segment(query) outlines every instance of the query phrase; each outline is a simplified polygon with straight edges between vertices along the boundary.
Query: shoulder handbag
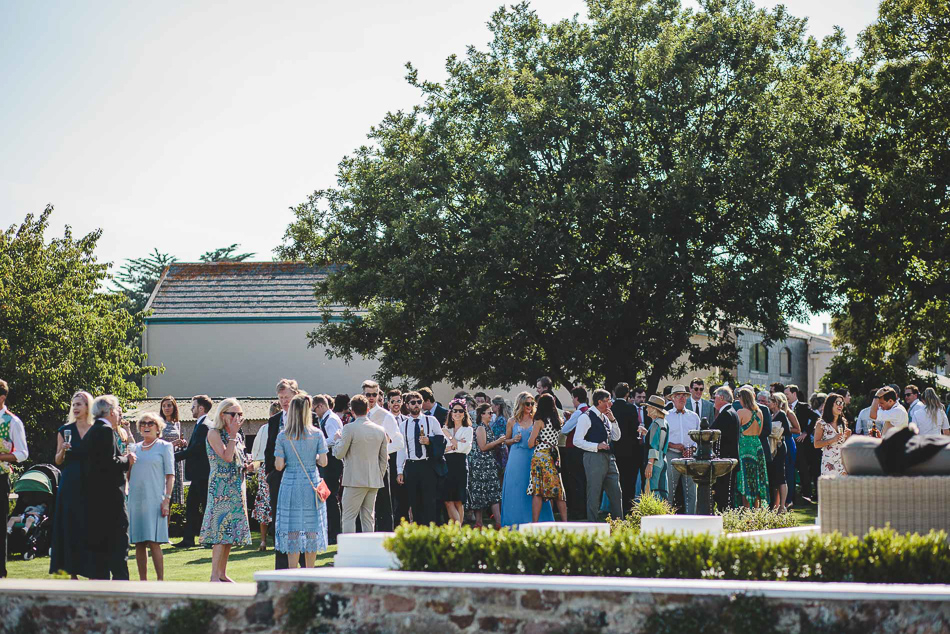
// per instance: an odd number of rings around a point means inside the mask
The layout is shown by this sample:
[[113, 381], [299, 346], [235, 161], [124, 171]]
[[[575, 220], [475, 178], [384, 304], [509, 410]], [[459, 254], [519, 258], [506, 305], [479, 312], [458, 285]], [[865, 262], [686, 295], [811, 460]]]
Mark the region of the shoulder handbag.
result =
[[330, 496], [331, 492], [323, 479], [322, 478], [318, 486], [314, 486], [311, 478], [294, 445], [292, 440], [288, 437], [287, 439], [290, 445], [302, 467], [303, 471], [315, 493], [315, 498], [318, 505], [321, 503], [325, 503]]

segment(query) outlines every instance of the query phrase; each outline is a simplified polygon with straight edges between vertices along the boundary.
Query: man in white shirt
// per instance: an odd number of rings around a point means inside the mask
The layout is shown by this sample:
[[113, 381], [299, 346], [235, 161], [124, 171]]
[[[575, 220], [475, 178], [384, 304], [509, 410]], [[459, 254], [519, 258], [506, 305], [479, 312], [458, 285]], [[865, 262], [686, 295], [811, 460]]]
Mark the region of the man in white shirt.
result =
[[405, 393], [405, 398], [410, 414], [398, 425], [405, 441], [405, 446], [397, 451], [397, 481], [405, 486], [413, 522], [420, 525], [427, 525], [437, 519], [437, 492], [438, 476], [429, 459], [429, 450], [432, 443], [431, 438], [443, 435], [439, 421], [433, 416], [422, 414], [423, 396], [417, 391]]
[[597, 522], [603, 493], [606, 491], [610, 506], [610, 515], [615, 518], [622, 518], [622, 498], [616, 461], [610, 450], [609, 440], [616, 441], [621, 438], [621, 429], [610, 409], [612, 397], [608, 391], [600, 389], [594, 391], [592, 396], [593, 406], [578, 419], [574, 432], [574, 445], [585, 452], [583, 459], [587, 488], [587, 520]]
[[[388, 437], [388, 443], [387, 448], [391, 465], [398, 450], [406, 445], [398, 426], [397, 421], [391, 413], [380, 405], [381, 397], [379, 384], [372, 380], [365, 380], [362, 384], [362, 390], [369, 403], [369, 409], [368, 418], [373, 422], [383, 427]], [[375, 514], [376, 530], [383, 532], [391, 532], [394, 526], [392, 499], [390, 480], [392, 476], [388, 469], [383, 479], [384, 485], [376, 497], [375, 504]]]
[[906, 410], [897, 400], [897, 392], [891, 387], [879, 388], [876, 394], [877, 399], [872, 403], [869, 415], [872, 420], [876, 422], [883, 436], [891, 427], [900, 428], [908, 426], [909, 418]]
[[564, 443], [560, 450], [561, 456], [562, 478], [564, 483], [567, 500], [568, 516], [571, 521], [582, 521], [587, 517], [586, 500], [586, 478], [583, 459], [585, 452], [574, 444], [574, 439], [576, 426], [581, 417], [589, 410], [587, 390], [582, 386], [576, 386], [571, 391], [574, 410], [561, 429], [561, 435], [564, 439]]
[[[7, 523], [8, 508], [10, 463], [23, 463], [29, 455], [24, 426], [21, 420], [6, 408], [6, 402], [9, 391], [9, 387], [6, 381], [0, 379], [0, 494], [2, 498], [0, 506], [0, 519], [4, 528]], [[7, 533], [3, 530], [0, 548], [0, 578], [7, 577], [6, 562], [6, 543]]]
[[923, 407], [923, 404], [919, 397], [919, 388], [915, 385], [912, 384], [905, 387], [903, 394], [906, 405], [906, 409], [909, 422], [916, 422], [915, 415], [918, 410]]
[[[871, 407], [870, 405], [858, 412], [855, 425], [855, 434], [864, 435], [869, 435], [872, 427], [872, 422], [870, 416]], [[872, 390], [869, 396], [871, 403], [875, 400], [877, 390]], [[880, 432], [880, 426], [876, 427]]]
[[697, 485], [691, 477], [679, 473], [673, 466], [672, 460], [689, 456], [697, 445], [688, 434], [689, 430], [699, 429], [700, 423], [700, 417], [694, 412], [685, 408], [688, 395], [685, 386], [677, 385], [672, 390], [673, 409], [667, 413], [666, 418], [669, 425], [669, 448], [666, 458], [668, 466], [669, 488], [669, 494], [672, 500], [677, 486], [682, 481], [687, 515], [695, 513], [697, 490]]
[[[390, 486], [394, 521], [394, 525], [398, 525], [403, 519], [409, 520], [408, 500], [404, 485], [400, 484], [396, 478], [398, 449], [390, 454]], [[403, 398], [401, 390], [397, 389], [391, 389], [386, 394], [386, 407], [393, 416], [397, 423], [397, 429], [404, 445], [405, 439], [401, 432], [402, 424], [406, 417], [402, 414]]]

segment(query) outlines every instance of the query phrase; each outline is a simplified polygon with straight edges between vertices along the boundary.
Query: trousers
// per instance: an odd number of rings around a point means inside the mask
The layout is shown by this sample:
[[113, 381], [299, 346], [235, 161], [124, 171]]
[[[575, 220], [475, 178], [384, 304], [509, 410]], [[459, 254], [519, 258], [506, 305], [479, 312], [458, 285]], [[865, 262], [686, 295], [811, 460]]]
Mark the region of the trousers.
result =
[[682, 452], [670, 448], [668, 451], [666, 458], [669, 483], [669, 492], [671, 502], [677, 487], [681, 480], [683, 484], [684, 500], [686, 510], [686, 514], [694, 514], [696, 508], [697, 486], [692, 478], [678, 472], [673, 466], [672, 460], [682, 458]]
[[356, 517], [360, 517], [361, 532], [373, 532], [375, 528], [375, 506], [377, 494], [381, 489], [366, 487], [351, 487], [347, 486], [343, 488], [342, 509], [342, 523], [343, 533], [356, 533]]
[[415, 461], [407, 460], [404, 467], [404, 478], [408, 501], [414, 523], [425, 526], [437, 519], [437, 508], [436, 503], [438, 479], [431, 465], [425, 460]]
[[587, 519], [594, 522], [598, 521], [601, 501], [603, 493], [607, 494], [611, 516], [618, 519], [622, 517], [622, 494], [619, 479], [619, 474], [615, 458], [612, 454], [606, 451], [592, 452], [584, 451], [583, 461], [587, 484]]

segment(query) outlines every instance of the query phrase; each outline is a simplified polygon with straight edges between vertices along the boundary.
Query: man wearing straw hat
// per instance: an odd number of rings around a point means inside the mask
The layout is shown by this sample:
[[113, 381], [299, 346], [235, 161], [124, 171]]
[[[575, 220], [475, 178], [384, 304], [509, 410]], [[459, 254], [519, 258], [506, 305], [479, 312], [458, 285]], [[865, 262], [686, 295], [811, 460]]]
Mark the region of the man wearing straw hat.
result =
[[667, 457], [667, 462], [669, 478], [669, 493], [671, 500], [674, 495], [678, 484], [682, 481], [687, 515], [695, 513], [697, 486], [692, 478], [675, 470], [672, 465], [672, 460], [691, 456], [696, 447], [696, 443], [687, 435], [690, 430], [699, 429], [700, 423], [700, 417], [694, 412], [685, 408], [689, 393], [684, 385], [674, 385], [672, 392], [673, 409], [667, 412], [666, 419], [669, 425], [670, 442]]

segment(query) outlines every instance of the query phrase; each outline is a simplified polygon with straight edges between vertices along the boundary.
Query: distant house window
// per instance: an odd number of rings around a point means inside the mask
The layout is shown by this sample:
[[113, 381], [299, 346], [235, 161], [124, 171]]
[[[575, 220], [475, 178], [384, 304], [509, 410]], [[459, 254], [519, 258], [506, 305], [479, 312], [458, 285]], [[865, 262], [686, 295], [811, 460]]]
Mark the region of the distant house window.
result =
[[750, 351], [750, 368], [752, 372], [767, 374], [768, 372], [768, 350], [763, 344], [759, 343], [754, 345], [753, 345]]
[[780, 352], [780, 374], [783, 376], [791, 376], [792, 374], [791, 358], [792, 358], [790, 349], [788, 347], [784, 347]]

